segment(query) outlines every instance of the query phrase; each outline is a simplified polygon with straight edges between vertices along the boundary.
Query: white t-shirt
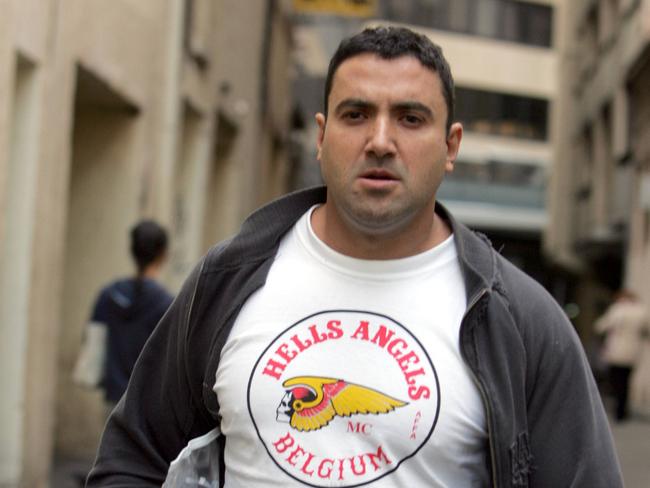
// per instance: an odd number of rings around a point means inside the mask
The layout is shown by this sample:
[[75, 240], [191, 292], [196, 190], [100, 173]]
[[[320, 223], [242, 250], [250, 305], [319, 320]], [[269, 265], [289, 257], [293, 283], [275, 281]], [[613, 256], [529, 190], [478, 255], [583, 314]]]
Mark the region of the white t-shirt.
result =
[[466, 307], [466, 296], [452, 236], [431, 250], [403, 259], [377, 261], [356, 259], [337, 253], [317, 238], [310, 225], [311, 209], [283, 239], [264, 287], [252, 295], [243, 307], [223, 348], [214, 387], [220, 401], [221, 429], [226, 438], [226, 488], [371, 486], [377, 488], [422, 486], [456, 488], [487, 486], [487, 438], [484, 408], [477, 389], [459, 351], [459, 326]]

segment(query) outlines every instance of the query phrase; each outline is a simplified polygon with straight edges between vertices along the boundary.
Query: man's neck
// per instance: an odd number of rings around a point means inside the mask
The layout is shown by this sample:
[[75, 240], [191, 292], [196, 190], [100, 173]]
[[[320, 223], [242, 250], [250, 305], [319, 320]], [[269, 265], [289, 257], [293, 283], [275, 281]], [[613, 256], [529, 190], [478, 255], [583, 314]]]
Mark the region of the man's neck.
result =
[[403, 258], [425, 252], [441, 243], [451, 235], [451, 230], [448, 224], [438, 215], [431, 211], [431, 218], [421, 219], [415, 219], [406, 226], [389, 232], [365, 232], [346, 225], [337, 215], [332, 215], [332, 210], [324, 203], [313, 212], [311, 222], [312, 227], [316, 235], [331, 248], [344, 255], [361, 259], [382, 260]]

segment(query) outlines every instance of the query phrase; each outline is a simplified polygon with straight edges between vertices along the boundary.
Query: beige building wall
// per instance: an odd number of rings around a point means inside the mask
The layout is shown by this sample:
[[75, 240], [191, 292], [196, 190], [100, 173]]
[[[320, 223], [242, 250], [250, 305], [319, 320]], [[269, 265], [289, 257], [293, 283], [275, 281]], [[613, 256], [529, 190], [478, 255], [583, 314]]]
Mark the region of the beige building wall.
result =
[[[543, 49], [488, 39], [477, 41], [475, 37], [440, 31], [427, 31], [428, 36], [443, 47], [444, 53], [453, 70], [454, 80], [458, 86], [550, 99], [555, 95], [557, 82], [557, 53], [551, 49]], [[558, 5], [553, 12], [556, 18], [561, 15]]]
[[[43, 129], [42, 116], [45, 91], [44, 67], [46, 63], [48, 26], [46, 19], [30, 20], [39, 8], [48, 13], [52, 11], [53, 2], [15, 1], [0, 1], [0, 128], [0, 338], [0, 365], [4, 390], [0, 403], [0, 484], [12, 485], [23, 478], [23, 467], [30, 459], [43, 455], [40, 446], [28, 446], [30, 429], [49, 425], [36, 418], [32, 424], [25, 408], [25, 401], [31, 390], [28, 380], [33, 363], [27, 354], [30, 349], [32, 311], [30, 306], [34, 281], [36, 238], [35, 202], [38, 190], [36, 175], [42, 163], [40, 158], [43, 147], [36, 140]], [[42, 438], [46, 444], [51, 434], [45, 432]], [[42, 389], [48, 390], [48, 385], [42, 385]]]
[[554, 166], [549, 178], [549, 183], [547, 191], [547, 203], [549, 218], [549, 224], [545, 229], [543, 243], [546, 254], [552, 256], [553, 260], [570, 269], [577, 270], [579, 266], [577, 258], [570, 248], [569, 241], [570, 225], [576, 225], [572, 215], [577, 212], [569, 205], [565, 198], [558, 198], [558, 194], [568, 194], [570, 183], [568, 168], [573, 167], [573, 155], [568, 159], [565, 134], [567, 130], [567, 119], [571, 114], [566, 108], [571, 102], [573, 95], [570, 85], [571, 79], [563, 74], [573, 69], [576, 60], [566, 54], [569, 52], [568, 43], [568, 38], [572, 32], [571, 21], [576, 2], [568, 1], [563, 4], [563, 15], [556, 21], [556, 34], [561, 40], [556, 51], [558, 56], [556, 78], [557, 91], [552, 130]]
[[0, 257], [0, 367], [5, 372], [0, 380], [4, 394], [0, 400], [0, 487], [47, 486], [53, 458], [92, 459], [105, 418], [101, 393], [81, 389], [69, 379], [96, 294], [107, 281], [132, 272], [128, 252], [128, 229], [141, 216], [154, 217], [169, 228], [173, 246], [164, 284], [175, 291], [207, 246], [234, 232], [254, 206], [286, 190], [284, 148], [288, 126], [288, 96], [268, 104], [287, 89], [289, 36], [287, 2], [279, 2], [270, 19], [267, 2], [156, 0], [115, 0], [111, 2], [89, 2], [82, 0], [0, 0]]
[[[646, 55], [642, 62], [634, 72], [630, 84], [629, 94], [633, 105], [630, 126], [630, 138], [632, 153], [637, 164], [637, 171], [634, 185], [632, 189], [633, 203], [630, 218], [630, 229], [628, 255], [626, 266], [626, 276], [628, 286], [636, 291], [642, 298], [646, 304], [650, 305], [650, 286], [648, 286], [648, 270], [650, 270], [650, 137], [650, 89], [650, 55]], [[648, 26], [648, 40], [650, 44], [650, 3], [648, 3], [646, 13], [646, 26]]]
[[599, 260], [607, 254], [619, 257], [623, 263], [622, 285], [636, 291], [646, 303], [650, 303], [647, 275], [650, 244], [648, 216], [650, 211], [648, 175], [649, 159], [646, 141], [650, 127], [648, 89], [650, 78], [647, 67], [650, 60], [650, 2], [646, 0], [582, 0], [567, 3], [567, 15], [563, 28], [567, 41], [560, 60], [560, 113], [557, 135], [556, 158], [558, 162], [551, 187], [551, 217], [545, 245], [550, 256], [566, 267], [582, 274], [585, 288], [593, 290], [585, 296], [585, 329], [590, 329], [590, 322], [595, 315], [595, 303], [609, 299], [608, 290], [598, 272]]
[[[220, 240], [235, 232], [242, 219], [256, 206], [260, 185], [264, 184], [259, 173], [262, 167], [259, 163], [262, 149], [263, 119], [261, 115], [260, 79], [262, 75], [263, 51], [266, 18], [255, 14], [255, 8], [259, 9], [261, 4], [239, 2], [235, 0], [224, 0], [220, 6], [228, 15], [221, 16], [216, 27], [218, 43], [231, 49], [237, 46], [237, 55], [227, 55], [227, 51], [217, 59], [219, 73], [218, 86], [220, 97], [218, 108], [220, 119], [224, 124], [229, 124], [231, 128], [219, 127], [230, 140], [212, 150], [211, 164], [214, 188], [220, 196], [220, 204], [211, 204], [209, 220], [220, 223], [221, 232], [214, 235], [214, 240]], [[248, 26], [244, 29], [230, 29], [226, 27], [236, 19], [238, 24]], [[254, 140], [261, 144], [251, 144]]]

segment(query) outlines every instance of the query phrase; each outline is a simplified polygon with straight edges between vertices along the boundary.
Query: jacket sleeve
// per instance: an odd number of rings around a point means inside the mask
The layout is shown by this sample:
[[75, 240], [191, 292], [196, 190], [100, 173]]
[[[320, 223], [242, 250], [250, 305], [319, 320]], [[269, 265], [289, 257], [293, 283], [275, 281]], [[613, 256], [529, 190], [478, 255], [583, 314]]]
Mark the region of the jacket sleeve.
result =
[[[198, 288], [201, 271], [201, 263], [192, 273], [150, 337], [137, 362], [126, 392], [109, 418], [103, 434], [94, 466], [87, 480], [87, 487], [111, 487], [115, 488], [161, 486], [165, 478], [169, 465], [189, 440], [209, 430], [201, 398], [202, 376], [187, 356], [189, 347], [187, 342], [190, 310]], [[206, 355], [207, 351], [193, 350], [191, 355]]]
[[539, 488], [560, 487], [616, 488], [623, 487], [622, 477], [606, 415], [593, 375], [578, 337], [562, 310], [540, 286], [535, 293], [540, 300], [530, 300], [521, 319], [530, 325], [523, 336], [528, 357], [526, 374], [527, 412], [532, 471], [530, 475], [530, 486]]

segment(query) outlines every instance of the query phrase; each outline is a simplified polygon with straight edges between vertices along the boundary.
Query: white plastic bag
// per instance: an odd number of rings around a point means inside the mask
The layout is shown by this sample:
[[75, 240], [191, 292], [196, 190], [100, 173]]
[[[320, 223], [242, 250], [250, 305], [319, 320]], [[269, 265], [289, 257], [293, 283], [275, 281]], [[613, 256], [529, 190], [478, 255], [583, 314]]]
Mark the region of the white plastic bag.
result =
[[167, 476], [162, 488], [187, 488], [191, 487], [212, 488], [219, 488], [219, 446], [218, 439], [221, 434], [219, 429], [215, 428], [203, 436], [190, 440], [188, 444], [170, 465]]
[[107, 326], [99, 322], [89, 322], [84, 333], [84, 338], [73, 372], [73, 381], [80, 386], [91, 388], [97, 388], [103, 379], [106, 354]]

